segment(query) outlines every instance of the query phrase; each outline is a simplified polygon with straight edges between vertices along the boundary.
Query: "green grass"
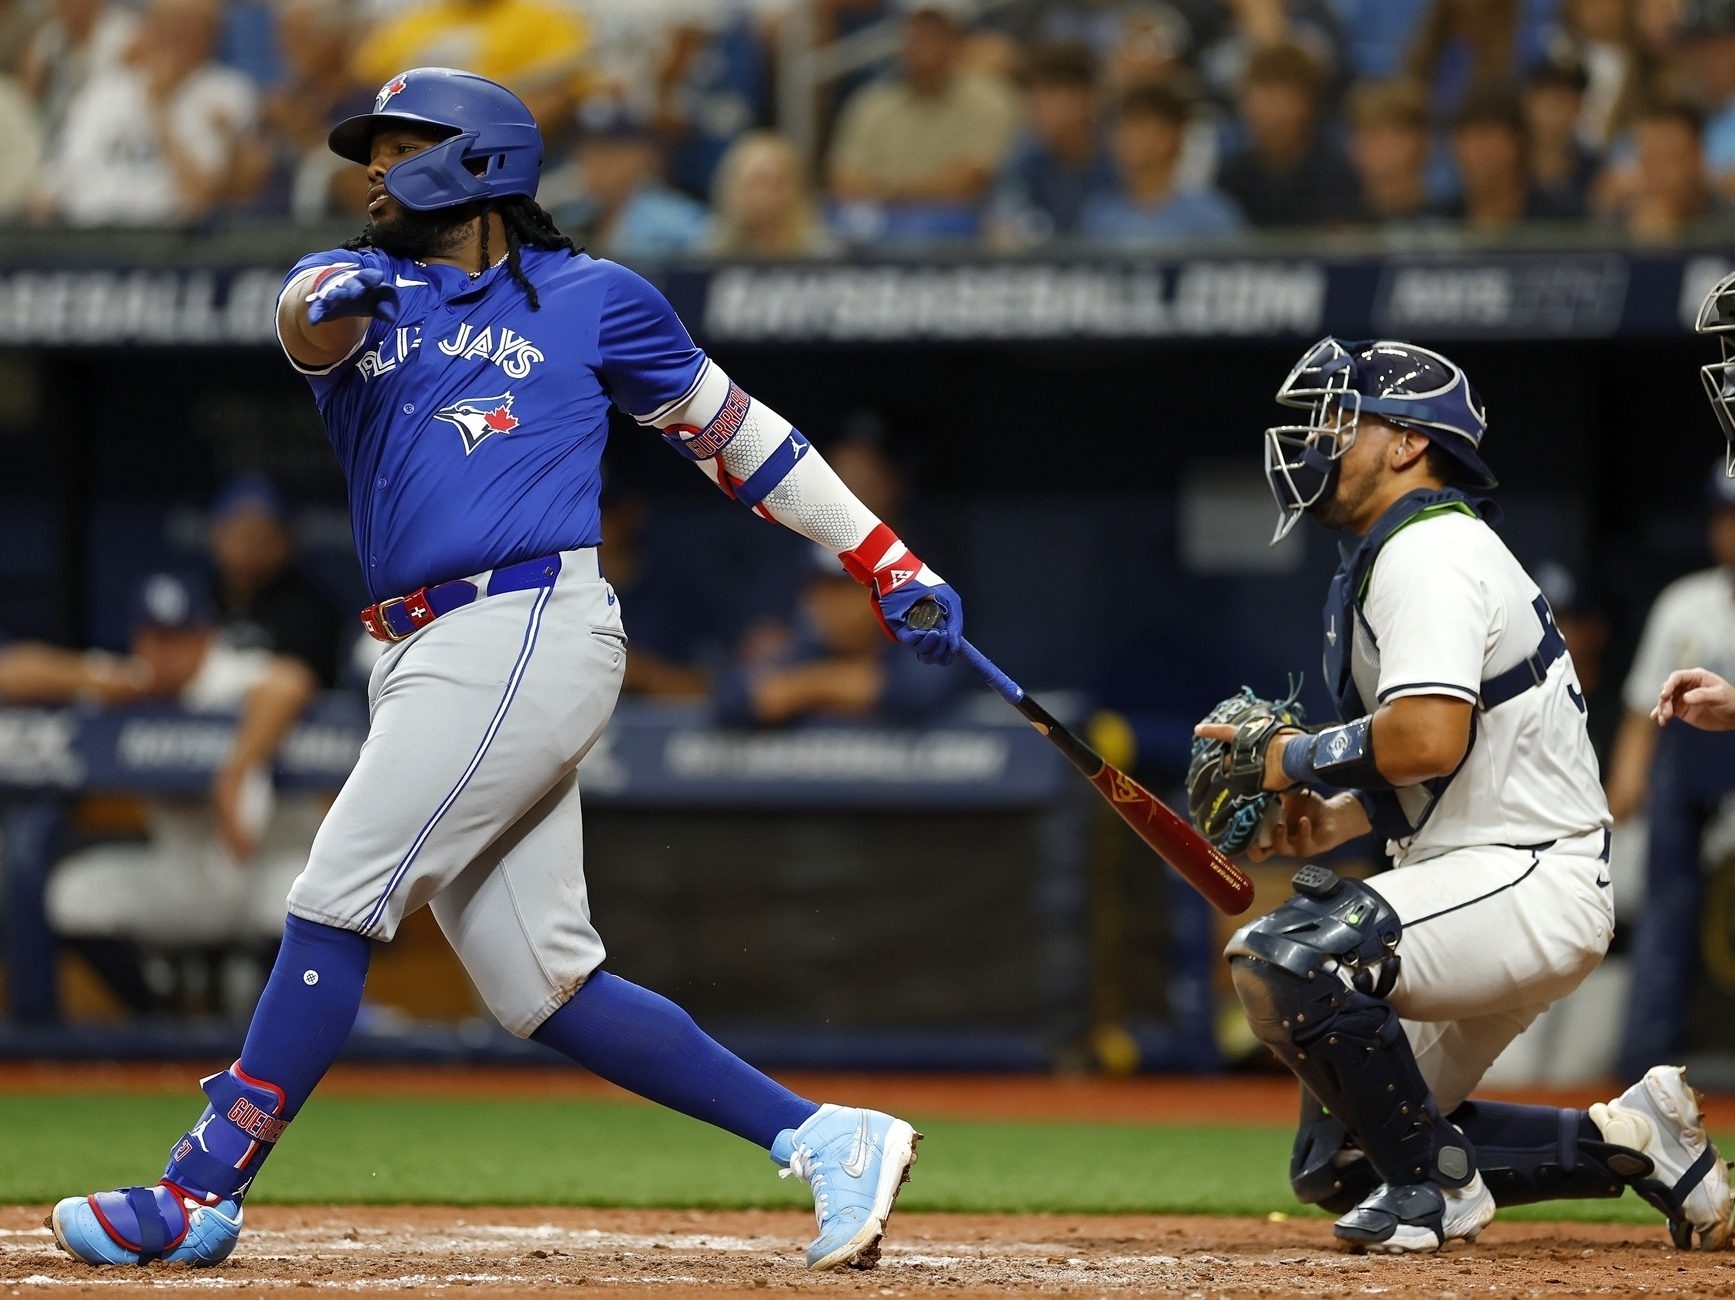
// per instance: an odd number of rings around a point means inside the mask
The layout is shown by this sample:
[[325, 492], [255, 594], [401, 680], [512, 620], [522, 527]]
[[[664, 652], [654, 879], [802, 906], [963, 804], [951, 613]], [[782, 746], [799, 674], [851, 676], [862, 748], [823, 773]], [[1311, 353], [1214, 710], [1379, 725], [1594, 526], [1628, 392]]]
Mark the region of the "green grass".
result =
[[[251, 1200], [291, 1203], [411, 1203], [746, 1207], [805, 1206], [805, 1187], [777, 1179], [766, 1156], [740, 1140], [654, 1107], [594, 1101], [488, 1100], [448, 1101], [332, 1098], [319, 1100], [294, 1124]], [[1186, 1212], [1264, 1215], [1273, 1211], [1297, 1212], [1285, 1179], [1291, 1132], [1275, 1127], [1158, 1127], [1137, 1125], [931, 1121], [914, 1117], [927, 1136], [916, 1178], [899, 1202], [906, 1209], [1029, 1212]], [[160, 1170], [167, 1145], [193, 1117], [188, 1101], [175, 1096], [60, 1095], [0, 1097], [0, 1203], [47, 1203], [64, 1195], [139, 1181]], [[1502, 1217], [1635, 1222], [1655, 1220], [1655, 1212], [1628, 1195], [1619, 1200], [1553, 1204], [1508, 1212]]]

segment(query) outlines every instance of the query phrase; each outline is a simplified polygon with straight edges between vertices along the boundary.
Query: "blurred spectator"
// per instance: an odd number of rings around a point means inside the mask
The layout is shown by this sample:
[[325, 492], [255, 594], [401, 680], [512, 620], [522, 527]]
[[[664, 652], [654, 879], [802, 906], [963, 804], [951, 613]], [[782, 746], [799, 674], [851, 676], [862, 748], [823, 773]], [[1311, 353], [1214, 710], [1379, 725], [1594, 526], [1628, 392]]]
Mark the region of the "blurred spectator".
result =
[[1319, 69], [1323, 101], [1334, 104], [1350, 70], [1344, 33], [1330, 0], [1187, 0], [1183, 7], [1194, 37], [1190, 62], [1201, 71], [1212, 93], [1226, 103], [1233, 99], [1257, 50], [1290, 44], [1305, 50]]
[[1027, 128], [1014, 149], [994, 189], [993, 222], [1001, 242], [1017, 244], [1053, 237], [1076, 235], [1087, 198], [1093, 193], [1111, 190], [1115, 184], [1114, 165], [1102, 141], [1098, 114], [1097, 61], [1087, 46], [1076, 44], [1040, 47], [1032, 52], [1025, 66]]
[[683, 256], [700, 248], [709, 233], [709, 216], [703, 204], [669, 187], [663, 177], [663, 148], [645, 119], [623, 104], [597, 101], [581, 114], [581, 135], [575, 151], [582, 197], [575, 205], [555, 210], [558, 224], [584, 232], [584, 243], [598, 255], [625, 261]]
[[1177, 170], [1188, 113], [1187, 105], [1163, 86], [1142, 86], [1125, 92], [1119, 105], [1113, 135], [1117, 188], [1093, 195], [1086, 203], [1079, 227], [1086, 236], [1127, 245], [1235, 233], [1245, 224], [1234, 203], [1214, 189], [1182, 190], [1177, 184]]
[[1251, 58], [1239, 93], [1239, 108], [1250, 144], [1224, 161], [1217, 182], [1254, 226], [1321, 225], [1353, 219], [1356, 207], [1356, 176], [1343, 152], [1320, 124], [1322, 77], [1315, 59], [1296, 45], [1278, 45], [1258, 49]]
[[1335, 6], [1343, 26], [1352, 71], [1356, 77], [1366, 80], [1388, 80], [1404, 75], [1406, 55], [1430, 0], [1336, 0]]
[[1363, 82], [1352, 89], [1347, 101], [1347, 116], [1350, 127], [1350, 155], [1359, 180], [1360, 220], [1377, 223], [1413, 221], [1428, 216], [1429, 204], [1426, 175], [1431, 144], [1428, 128], [1428, 102], [1424, 89], [1409, 81]]
[[1179, 12], [1165, 4], [1135, 4], [1120, 5], [1118, 14], [1105, 14], [1111, 21], [1108, 27], [1109, 39], [1100, 56], [1106, 60], [1107, 88], [1114, 93], [1142, 84], [1167, 84], [1177, 76], [1192, 75], [1185, 62], [1191, 32], [1189, 25]]
[[41, 172], [41, 144], [35, 112], [21, 84], [13, 77], [0, 72], [0, 139], [6, 140], [6, 148], [0, 154], [0, 219], [9, 218], [23, 211], [39, 183]]
[[1166, 5], [1136, 0], [1120, 8], [1118, 34], [1108, 53], [1103, 88], [1113, 102], [1123, 92], [1137, 86], [1162, 84], [1190, 102], [1192, 107], [1176, 180], [1184, 190], [1215, 184], [1225, 127], [1225, 109], [1205, 96], [1205, 81], [1183, 60], [1191, 25], [1180, 13]]
[[24, 89], [36, 107], [42, 140], [51, 154], [57, 152], [72, 101], [92, 79], [103, 80], [122, 66], [136, 34], [138, 18], [134, 9], [110, 0], [52, 0], [46, 18], [26, 49], [19, 70]]
[[1635, 0], [1636, 8], [1634, 26], [1641, 53], [1649, 72], [1649, 95], [1658, 98], [1690, 98], [1691, 86], [1685, 62], [1682, 18], [1689, 0]]
[[202, 219], [236, 194], [236, 161], [241, 141], [254, 130], [257, 93], [242, 74], [211, 62], [219, 25], [219, 0], [153, 0], [121, 66], [86, 81], [68, 108], [64, 131], [45, 161], [44, 180], [48, 209], [73, 225], [120, 225], [189, 222]]
[[209, 541], [215, 572], [217, 611], [225, 642], [233, 648], [266, 650], [290, 657], [305, 665], [325, 688], [336, 683], [341, 656], [351, 638], [343, 633], [354, 625], [340, 616], [334, 604], [294, 566], [294, 543], [284, 502], [274, 486], [260, 475], [244, 475], [231, 482], [216, 498], [211, 509]]
[[1461, 187], [1459, 196], [1441, 207], [1442, 215], [1463, 223], [1478, 235], [1499, 235], [1521, 221], [1559, 219], [1574, 215], [1531, 186], [1527, 171], [1527, 144], [1524, 114], [1515, 94], [1491, 87], [1470, 93], [1454, 117], [1451, 132], [1451, 149]]
[[1693, 227], [1719, 214], [1723, 206], [1711, 189], [1702, 151], [1702, 121], [1696, 110], [1682, 103], [1661, 103], [1647, 108], [1637, 121], [1632, 132], [1636, 152], [1631, 171], [1631, 182], [1613, 212], [1631, 238], [1648, 243], [1668, 243], [1684, 237]]
[[461, 67], [507, 85], [523, 99], [546, 130], [569, 119], [586, 87], [586, 57], [591, 43], [587, 26], [574, 7], [545, 0], [434, 0], [405, 9], [380, 23], [355, 52], [351, 70], [366, 87], [377, 87], [402, 70], [419, 66]]
[[997, 79], [967, 70], [960, 64], [973, 0], [899, 0], [904, 17], [898, 79], [860, 88], [844, 105], [829, 160], [830, 193], [841, 204], [860, 205], [845, 214], [846, 222], [892, 238], [973, 235], [979, 223], [977, 208], [1018, 130], [1018, 103], [1011, 89]]
[[1635, 0], [1563, 0], [1560, 30], [1552, 35], [1549, 52], [1552, 59], [1579, 64], [1586, 75], [1578, 130], [1582, 142], [1592, 149], [1602, 152], [1632, 121], [1650, 96], [1651, 69], [1648, 50], [1640, 38]]
[[718, 720], [727, 725], [781, 725], [808, 718], [867, 718], [914, 723], [925, 719], [959, 690], [961, 675], [927, 669], [907, 653], [901, 655], [879, 625], [863, 589], [844, 570], [828, 548], [812, 546], [812, 570], [796, 598], [797, 611], [793, 638], [722, 680], [716, 702]]
[[723, 157], [733, 140], [755, 124], [768, 88], [768, 52], [759, 35], [752, 7], [740, 0], [711, 0], [687, 7], [679, 20], [664, 25], [661, 50], [651, 82], [655, 90], [655, 126], [667, 145], [669, 178], [680, 189], [699, 196], [710, 192]]
[[664, 699], [697, 698], [707, 695], [711, 686], [706, 661], [723, 661], [727, 648], [711, 642], [723, 620], [712, 592], [701, 584], [690, 567], [656, 565], [641, 543], [651, 514], [645, 499], [609, 491], [604, 494], [602, 505], [602, 560], [608, 581], [619, 598], [630, 641], [622, 690], [627, 694]]
[[47, 7], [36, 0], [0, 0], [0, 69], [10, 74], [21, 74], [31, 45], [44, 21], [42, 10]]
[[1612, 816], [1619, 822], [1637, 813], [1645, 802], [1659, 730], [1648, 716], [1664, 679], [1677, 668], [1704, 666], [1732, 681], [1735, 670], [1735, 485], [1719, 460], [1705, 484], [1708, 510], [1706, 545], [1715, 566], [1689, 574], [1666, 587], [1652, 605], [1622, 693], [1626, 711], [1614, 745], [1605, 783]]
[[153, 683], [151, 668], [144, 660], [97, 650], [76, 650], [35, 642], [13, 642], [0, 647], [0, 701], [17, 704], [73, 702], [109, 706], [136, 702], [149, 696]]
[[360, 215], [365, 207], [366, 172], [335, 156], [326, 144], [333, 123], [370, 110], [373, 92], [355, 82], [348, 69], [348, 56], [357, 27], [345, 0], [287, 0], [279, 13], [276, 34], [283, 70], [281, 78], [266, 93], [261, 108], [261, 132], [243, 145], [244, 163], [251, 176], [255, 210], [272, 215], [290, 215], [303, 222], [335, 215]]
[[[287, 887], [303, 866], [322, 811], [318, 801], [305, 797], [274, 801], [269, 770], [276, 751], [316, 689], [312, 673], [293, 659], [228, 648], [217, 637], [208, 600], [194, 583], [175, 575], [158, 572], [142, 583], [135, 600], [132, 652], [149, 673], [151, 697], [173, 700], [191, 712], [238, 712], [235, 739], [204, 800], [152, 799], [147, 806], [149, 841], [143, 845], [104, 845], [75, 852], [56, 866], [47, 886], [46, 912], [56, 933], [80, 939], [169, 948], [270, 940], [280, 933]], [[131, 1004], [142, 997], [136, 986], [115, 989]], [[112, 963], [103, 972], [111, 976], [126, 966]]]
[[1707, 541], [1716, 566], [1684, 577], [1666, 587], [1653, 604], [1622, 691], [1625, 713], [1616, 739], [1607, 781], [1610, 812], [1622, 822], [1649, 805], [1645, 900], [1632, 945], [1633, 976], [1621, 1052], [1622, 1076], [1635, 1079], [1653, 1061], [1675, 1057], [1684, 1045], [1698, 956], [1705, 873], [1701, 863], [1701, 840], [1735, 783], [1735, 753], [1723, 737], [1680, 726], [1660, 732], [1648, 715], [1663, 681], [1674, 669], [1701, 665], [1726, 678], [1735, 671], [1735, 487], [1719, 458], [1705, 484], [1710, 510]]
[[1705, 162], [1718, 189], [1725, 195], [1735, 197], [1735, 0], [1691, 0], [1683, 17], [1682, 43], [1691, 98], [1704, 111], [1703, 142]]
[[1570, 654], [1584, 702], [1589, 736], [1605, 772], [1623, 710], [1609, 679], [1605, 659], [1612, 632], [1607, 605], [1586, 574], [1555, 560], [1543, 560], [1530, 570], [1547, 601]]
[[1534, 66], [1527, 78], [1523, 95], [1523, 110], [1528, 142], [1528, 168], [1531, 187], [1537, 195], [1565, 215], [1584, 216], [1598, 168], [1597, 156], [1584, 146], [1578, 132], [1585, 81], [1584, 69], [1575, 62], [1552, 59]]
[[1434, 0], [1416, 31], [1407, 60], [1408, 73], [1427, 87], [1436, 111], [1454, 113], [1472, 89], [1513, 85], [1515, 68], [1529, 65], [1539, 51], [1528, 48], [1522, 38], [1522, 0]]
[[799, 154], [785, 138], [770, 131], [752, 131], [739, 136], [724, 155], [716, 173], [714, 207], [708, 250], [723, 256], [768, 257], [803, 257], [829, 252], [833, 245], [819, 218]]

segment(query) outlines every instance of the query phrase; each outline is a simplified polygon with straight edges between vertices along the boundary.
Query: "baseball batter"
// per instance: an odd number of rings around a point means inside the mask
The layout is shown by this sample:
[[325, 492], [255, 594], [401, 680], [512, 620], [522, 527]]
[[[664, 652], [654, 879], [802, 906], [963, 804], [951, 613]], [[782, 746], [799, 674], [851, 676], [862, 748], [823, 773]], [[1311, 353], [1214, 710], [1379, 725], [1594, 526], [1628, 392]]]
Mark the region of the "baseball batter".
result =
[[[61, 1200], [50, 1217], [59, 1244], [89, 1264], [218, 1263], [236, 1246], [245, 1192], [340, 1049], [355, 1019], [373, 945], [390, 940], [405, 915], [427, 903], [500, 1023], [638, 1094], [743, 1136], [812, 1187], [819, 1232], [806, 1254], [809, 1268], [872, 1267], [895, 1195], [915, 1158], [912, 1126], [889, 1115], [801, 1099], [720, 1047], [671, 1002], [607, 973], [585, 890], [577, 766], [612, 714], [627, 652], [622, 609], [597, 565], [599, 468], [611, 403], [656, 431], [733, 499], [831, 549], [869, 592], [886, 631], [926, 661], [946, 663], [957, 650], [963, 619], [960, 598], [849, 492], [805, 438], [698, 350], [662, 295], [626, 268], [578, 253], [535, 203], [543, 141], [525, 105], [501, 86], [461, 70], [417, 67], [383, 85], [370, 113], [337, 124], [330, 147], [368, 170], [370, 225], [346, 247], [303, 257], [286, 278], [276, 317], [288, 362], [307, 377], [348, 484], [355, 543], [372, 600], [362, 622], [387, 648], [370, 678], [370, 734], [290, 893], [283, 945], [236, 1064], [202, 1081], [208, 1104], [155, 1184]], [[909, 627], [912, 606], [937, 604], [937, 626]]]
[[1354, 537], [1325, 606], [1325, 672], [1341, 722], [1310, 732], [1267, 719], [1199, 727], [1201, 737], [1228, 745], [1227, 769], [1250, 771], [1254, 789], [1284, 792], [1265, 852], [1309, 857], [1370, 832], [1385, 841], [1397, 869], [1366, 884], [1311, 865], [1296, 874], [1294, 898], [1236, 933], [1226, 952], [1252, 1028], [1303, 1082], [1303, 1113], [1290, 1171], [1297, 1197], [1341, 1213], [1333, 1232], [1353, 1249], [1418, 1252], [1476, 1236], [1503, 1203], [1617, 1195], [1629, 1185], [1665, 1213], [1678, 1246], [1722, 1247], [1730, 1240], [1731, 1188], [1678, 1066], [1656, 1067], [1615, 1100], [1580, 1111], [1467, 1100], [1491, 1062], [1552, 1002], [1570, 992], [1600, 960], [1612, 936], [1608, 818], [1574, 669], [1544, 598], [1490, 526], [1498, 509], [1479, 494], [1496, 484], [1480, 453], [1486, 413], [1462, 371], [1444, 356], [1409, 343], [1323, 340], [1310, 349], [1279, 388], [1278, 402], [1307, 412], [1306, 421], [1266, 431], [1266, 473], [1280, 510], [1276, 542], [1305, 514]]

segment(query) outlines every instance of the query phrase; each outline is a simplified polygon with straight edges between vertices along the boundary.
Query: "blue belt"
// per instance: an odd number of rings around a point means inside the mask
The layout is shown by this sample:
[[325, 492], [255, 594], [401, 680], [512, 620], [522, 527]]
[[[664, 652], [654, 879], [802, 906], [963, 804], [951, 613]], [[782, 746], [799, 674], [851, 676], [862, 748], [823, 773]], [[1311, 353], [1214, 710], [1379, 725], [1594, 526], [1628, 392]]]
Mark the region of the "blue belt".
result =
[[401, 641], [439, 617], [467, 605], [484, 596], [551, 586], [562, 568], [560, 554], [552, 554], [495, 569], [478, 580], [459, 579], [426, 586], [404, 596], [390, 598], [361, 610], [360, 619], [365, 631], [376, 640], [389, 643]]

